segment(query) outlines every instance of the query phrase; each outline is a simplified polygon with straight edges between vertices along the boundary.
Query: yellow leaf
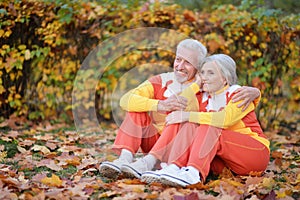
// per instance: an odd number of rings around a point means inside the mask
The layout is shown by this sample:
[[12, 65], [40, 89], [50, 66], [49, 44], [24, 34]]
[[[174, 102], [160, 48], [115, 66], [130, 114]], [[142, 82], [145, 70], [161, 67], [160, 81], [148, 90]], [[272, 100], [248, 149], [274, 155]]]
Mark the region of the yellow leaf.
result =
[[30, 58], [30, 50], [26, 49], [28, 50], [25, 50], [25, 60], [29, 60]]
[[264, 49], [266, 49], [267, 45], [266, 43], [260, 43], [260, 47]]
[[1, 38], [4, 34], [4, 30], [2, 29], [0, 29], [0, 36]]
[[51, 177], [46, 177], [41, 180], [42, 183], [49, 186], [59, 187], [62, 186], [62, 181], [59, 177], [54, 174], [53, 173]]
[[251, 50], [250, 53], [251, 56], [255, 56], [256, 55], [256, 51], [255, 50]]
[[208, 187], [213, 187], [221, 185], [220, 184], [220, 180], [216, 180], [214, 181], [213, 181], [208, 184], [210, 186]]
[[259, 50], [257, 53], [258, 58], [259, 57], [263, 56], [262, 55], [262, 54]]
[[264, 178], [262, 184], [264, 187], [268, 188], [272, 188], [272, 187], [274, 184], [274, 179], [270, 177], [271, 178]]
[[12, 31], [10, 30], [9, 30], [5, 32], [4, 37], [9, 37], [11, 35]]
[[287, 197], [286, 196], [286, 195], [285, 191], [281, 191], [283, 192], [278, 191], [277, 193], [276, 191], [276, 197], [280, 199], [283, 198]]
[[296, 47], [295, 43], [290, 43], [289, 46], [290, 51], [291, 50], [295, 50], [296, 48]]
[[9, 45], [4, 44], [2, 47], [2, 49], [8, 49], [9, 47]]
[[0, 94], [4, 93], [6, 90], [1, 84], [0, 87]]
[[254, 35], [251, 40], [253, 44], [257, 44], [257, 37], [258, 36]]
[[95, 106], [95, 103], [92, 101], [88, 101], [88, 103], [86, 103], [85, 102], [84, 107], [87, 109], [91, 108]]
[[23, 44], [18, 46], [19, 50], [23, 50], [26, 49], [26, 45]]
[[104, 116], [105, 119], [110, 119], [110, 113], [105, 113]]
[[242, 186], [243, 184], [239, 182], [231, 180], [228, 180], [226, 179], [227, 182], [232, 185], [238, 187], [238, 186]]
[[14, 81], [15, 79], [15, 73], [12, 72], [8, 75], [10, 75], [10, 80]]

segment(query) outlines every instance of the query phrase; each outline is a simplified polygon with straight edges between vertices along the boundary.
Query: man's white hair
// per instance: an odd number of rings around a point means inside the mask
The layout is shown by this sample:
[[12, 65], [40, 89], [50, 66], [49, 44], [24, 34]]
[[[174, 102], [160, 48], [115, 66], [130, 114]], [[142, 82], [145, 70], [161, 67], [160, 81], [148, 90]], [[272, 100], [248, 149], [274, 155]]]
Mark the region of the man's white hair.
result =
[[199, 68], [200, 67], [203, 60], [207, 55], [207, 49], [202, 43], [197, 40], [193, 39], [184, 39], [177, 45], [177, 49], [181, 47], [183, 47], [193, 51], [198, 55], [198, 63], [195, 67]]

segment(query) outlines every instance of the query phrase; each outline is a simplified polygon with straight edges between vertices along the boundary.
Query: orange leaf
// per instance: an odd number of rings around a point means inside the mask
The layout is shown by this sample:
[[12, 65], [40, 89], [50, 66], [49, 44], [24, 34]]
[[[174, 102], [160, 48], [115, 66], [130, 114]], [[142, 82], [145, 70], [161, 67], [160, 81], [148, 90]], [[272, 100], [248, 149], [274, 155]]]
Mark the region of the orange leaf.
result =
[[273, 151], [271, 155], [273, 158], [277, 158], [281, 159], [283, 155], [282, 156], [282, 152], [274, 151]]
[[192, 22], [196, 21], [196, 18], [194, 13], [192, 12], [194, 11], [186, 10], [183, 12], [184, 17], [187, 21]]

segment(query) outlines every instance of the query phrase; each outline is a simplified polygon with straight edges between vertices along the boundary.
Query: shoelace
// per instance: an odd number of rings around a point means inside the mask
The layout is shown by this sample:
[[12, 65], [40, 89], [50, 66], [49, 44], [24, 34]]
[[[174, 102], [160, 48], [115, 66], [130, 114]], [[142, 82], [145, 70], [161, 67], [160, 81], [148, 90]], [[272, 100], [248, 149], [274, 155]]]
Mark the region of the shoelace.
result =
[[184, 171], [189, 171], [189, 168], [185, 167], [182, 167], [181, 170]]

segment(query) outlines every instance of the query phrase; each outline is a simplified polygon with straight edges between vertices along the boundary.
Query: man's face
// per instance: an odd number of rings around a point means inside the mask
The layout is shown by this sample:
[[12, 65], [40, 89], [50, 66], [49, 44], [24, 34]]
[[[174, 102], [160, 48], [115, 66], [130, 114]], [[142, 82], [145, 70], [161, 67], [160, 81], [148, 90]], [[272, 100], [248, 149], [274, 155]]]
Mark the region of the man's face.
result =
[[194, 79], [195, 75], [197, 72], [196, 66], [198, 65], [198, 57], [199, 57], [195, 52], [184, 47], [180, 47], [177, 49], [176, 56], [176, 57], [174, 61], [173, 67], [177, 81], [181, 83], [184, 83], [193, 79]]

